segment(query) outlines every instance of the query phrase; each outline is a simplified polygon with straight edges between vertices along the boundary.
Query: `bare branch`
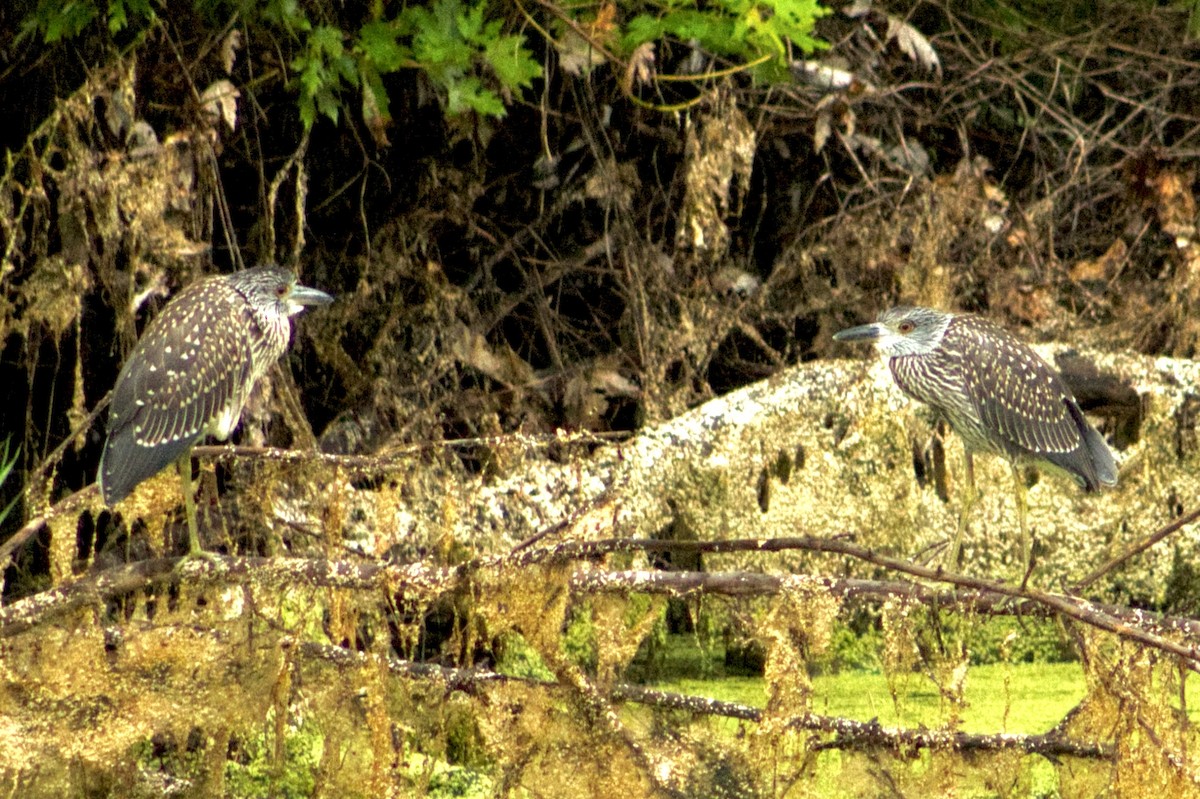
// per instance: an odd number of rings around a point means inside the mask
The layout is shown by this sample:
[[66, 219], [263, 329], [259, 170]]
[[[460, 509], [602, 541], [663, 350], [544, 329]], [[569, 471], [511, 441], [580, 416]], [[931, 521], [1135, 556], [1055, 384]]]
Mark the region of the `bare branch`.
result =
[[1161, 527], [1153, 533], [1112, 558], [1077, 582], [1072, 587], [1072, 591], [1077, 592], [1082, 591], [1121, 564], [1144, 551], [1158, 542], [1200, 518], [1200, 507], [1190, 512]]

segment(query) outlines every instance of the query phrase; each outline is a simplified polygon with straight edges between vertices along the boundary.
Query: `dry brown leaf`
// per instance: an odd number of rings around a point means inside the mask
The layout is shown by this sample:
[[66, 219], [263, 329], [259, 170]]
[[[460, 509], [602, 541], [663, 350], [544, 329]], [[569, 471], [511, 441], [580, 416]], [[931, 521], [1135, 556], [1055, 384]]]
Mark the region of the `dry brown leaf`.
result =
[[930, 42], [922, 33], [905, 21], [889, 16], [886, 37], [886, 41], [895, 41], [898, 47], [912, 60], [927, 70], [940, 74], [941, 70], [940, 58]]
[[631, 90], [635, 84], [640, 86], [649, 84], [653, 81], [656, 73], [655, 64], [655, 47], [653, 42], [644, 42], [636, 48], [630, 57], [626, 71], [626, 77], [625, 82], [626, 88]]
[[533, 380], [534, 372], [531, 366], [506, 346], [494, 347], [479, 333], [469, 330], [464, 326], [452, 346], [453, 353], [460, 362], [475, 369], [503, 385], [510, 387], [528, 384]]
[[381, 148], [388, 147], [390, 142], [387, 136], [387, 128], [390, 121], [381, 114], [376, 96], [369, 82], [364, 81], [362, 85], [362, 113], [364, 121], [377, 147]]
[[814, 151], [818, 153], [822, 151], [826, 143], [832, 132], [832, 115], [828, 107], [819, 110], [815, 119], [813, 139], [814, 141]]
[[1175, 239], [1176, 246], [1181, 249], [1187, 247], [1195, 235], [1196, 203], [1190, 187], [1190, 182], [1177, 172], [1164, 170], [1154, 177], [1152, 186], [1156, 197], [1156, 211], [1162, 230]]
[[730, 97], [719, 97], [710, 110], [688, 126], [685, 148], [686, 157], [685, 194], [683, 205], [683, 219], [677, 231], [677, 241], [698, 251], [722, 251], [729, 243], [729, 232], [725, 220], [727, 215], [739, 213], [735, 205], [738, 190], [743, 191], [748, 184], [757, 143], [756, 130]]
[[1116, 239], [1102, 256], [1096, 259], [1079, 261], [1072, 265], [1069, 271], [1070, 278], [1074, 281], [1106, 281], [1116, 275], [1126, 258], [1129, 250], [1123, 239]]
[[612, 42], [617, 33], [616, 14], [615, 4], [610, 2], [602, 4], [597, 13], [595, 20], [588, 24], [588, 32], [590, 37], [599, 44], [607, 45]]
[[606, 59], [587, 39], [572, 30], [567, 30], [555, 43], [561, 69], [566, 73], [573, 76], [580, 76], [590, 73], [592, 69], [605, 63]]
[[231, 131], [236, 130], [237, 118], [237, 103], [240, 93], [234, 85], [228, 79], [220, 79], [212, 83], [205, 89], [200, 98], [202, 109], [212, 124], [219, 120], [224, 122]]
[[243, 35], [241, 31], [235, 28], [223, 39], [220, 50], [221, 61], [224, 72], [227, 74], [231, 74], [237, 55], [237, 51], [242, 48], [243, 39]]
[[1045, 322], [1055, 314], [1056, 304], [1051, 292], [1047, 287], [1041, 286], [1034, 287], [1020, 286], [1014, 284], [1008, 287], [1003, 293], [1001, 304], [1013, 317], [1035, 325]]
[[869, 0], [854, 0], [848, 5], [842, 7], [841, 13], [850, 18], [860, 18], [868, 14], [872, 9], [873, 3]]

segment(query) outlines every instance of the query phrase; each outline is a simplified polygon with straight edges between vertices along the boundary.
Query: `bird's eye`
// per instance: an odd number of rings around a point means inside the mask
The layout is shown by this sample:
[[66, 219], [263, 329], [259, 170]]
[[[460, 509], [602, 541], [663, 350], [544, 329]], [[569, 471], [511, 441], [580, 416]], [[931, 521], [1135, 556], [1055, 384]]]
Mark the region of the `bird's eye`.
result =
[[913, 322], [907, 320], [902, 322], [898, 325], [898, 329], [900, 333], [906, 334], [912, 332], [915, 326]]
[[288, 284], [284, 283], [278, 283], [275, 288], [275, 292], [276, 296], [280, 298], [284, 298], [288, 293]]

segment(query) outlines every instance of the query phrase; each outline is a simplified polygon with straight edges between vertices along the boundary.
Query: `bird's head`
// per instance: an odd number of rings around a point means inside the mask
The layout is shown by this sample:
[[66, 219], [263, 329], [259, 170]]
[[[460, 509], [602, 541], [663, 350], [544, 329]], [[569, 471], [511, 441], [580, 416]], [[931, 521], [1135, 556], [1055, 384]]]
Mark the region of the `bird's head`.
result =
[[924, 307], [896, 306], [881, 313], [877, 322], [840, 331], [833, 336], [834, 340], [842, 342], [873, 341], [881, 353], [890, 357], [929, 354], [939, 345], [953, 317], [951, 314]]
[[275, 313], [290, 317], [298, 313], [308, 306], [333, 303], [333, 297], [321, 291], [298, 284], [296, 274], [289, 269], [273, 265], [267, 265], [241, 271], [231, 276], [231, 280], [241, 293], [253, 304], [269, 308]]

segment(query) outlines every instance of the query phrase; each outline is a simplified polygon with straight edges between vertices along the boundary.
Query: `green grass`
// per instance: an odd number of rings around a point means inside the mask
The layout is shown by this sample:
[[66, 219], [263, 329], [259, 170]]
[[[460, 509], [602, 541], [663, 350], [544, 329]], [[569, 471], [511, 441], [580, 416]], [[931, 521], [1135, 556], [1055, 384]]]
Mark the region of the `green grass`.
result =
[[[1054, 726], [1084, 695], [1084, 679], [1080, 665], [1072, 663], [1035, 664], [1023, 663], [1009, 666], [1000, 664], [973, 666], [967, 673], [961, 731], [979, 733], [1044, 733]], [[896, 683], [897, 700], [893, 700], [886, 677], [880, 674], [857, 671], [815, 677], [813, 711], [829, 715], [865, 721], [877, 718], [882, 725], [910, 728], [943, 726], [950, 710], [927, 676], [913, 673]], [[819, 753], [807, 785], [809, 795], [840, 799], [879, 795], [880, 784], [853, 754], [834, 750]], [[761, 677], [722, 677], [713, 679], [677, 678], [657, 683], [655, 687], [763, 707], [766, 700], [766, 683]], [[935, 766], [932, 754], [924, 750], [912, 759], [895, 763], [886, 769], [918, 780], [937, 768], [950, 769], [958, 775], [953, 780], [955, 795], [967, 799], [999, 796], [983, 783], [987, 767], [981, 761]], [[1052, 764], [1040, 757], [1025, 758], [1018, 771], [1022, 787], [1010, 796], [1059, 797], [1059, 778]], [[721, 735], [737, 736], [741, 723], [731, 719], [709, 719], [704, 723]], [[922, 795], [922, 782], [910, 787], [917, 795]]]
[[[962, 731], [976, 733], [1041, 733], [1050, 730], [1084, 695], [1084, 678], [1080, 665], [1071, 663], [984, 665], [969, 668], [966, 679]], [[940, 726], [951, 711], [931, 680], [922, 674], [909, 674], [896, 681], [897, 698], [894, 702], [885, 675], [865, 672], [846, 672], [835, 675], [817, 676], [814, 680], [813, 712], [865, 721], [877, 718], [884, 726]], [[663, 689], [763, 707], [766, 701], [766, 684], [761, 677], [722, 677], [714, 679], [678, 678], [655, 683]]]
[[[1078, 663], [1023, 663], [971, 665], [966, 674], [960, 731], [975, 733], [1044, 733], [1056, 725], [1085, 695], [1084, 673]], [[877, 719], [883, 725], [910, 728], [945, 726], [952, 710], [931, 679], [920, 672], [903, 675], [889, 687], [887, 676], [871, 671], [851, 670], [813, 677], [813, 712], [863, 721]], [[661, 689], [764, 707], [766, 701], [766, 682], [761, 678], [725, 674], [720, 650], [701, 654], [690, 636], [671, 636], [658, 662], [659, 673], [668, 675], [652, 684]], [[877, 778], [850, 753], [827, 751], [817, 756], [807, 787], [811, 795], [834, 799], [877, 795], [880, 788]], [[955, 795], [962, 797], [996, 797], [996, 790], [983, 784], [987, 766], [945, 764], [926, 751], [889, 769], [919, 781], [922, 776], [952, 770]], [[1020, 787], [1008, 795], [1043, 797], [1059, 797], [1059, 781], [1053, 765], [1041, 758], [1024, 758], [1018, 770]], [[710, 719], [704, 723], [721, 735], [737, 736], [741, 723], [731, 719]], [[920, 781], [909, 788], [921, 793]]]
[[[1053, 727], [1085, 694], [1084, 675], [1080, 664], [1069, 662], [972, 664], [966, 673], [960, 730], [975, 733], [1043, 733]], [[894, 678], [890, 687], [887, 677], [876, 671], [847, 669], [835, 674], [824, 674], [813, 677], [814, 694], [812, 708], [814, 712], [864, 721], [874, 719], [887, 726], [944, 726], [953, 709], [929, 677], [917, 671]], [[762, 707], [766, 704], [766, 684], [761, 677], [732, 674], [726, 671], [720, 646], [702, 652], [692, 635], [670, 635], [656, 657], [655, 677], [650, 680], [658, 688]]]

